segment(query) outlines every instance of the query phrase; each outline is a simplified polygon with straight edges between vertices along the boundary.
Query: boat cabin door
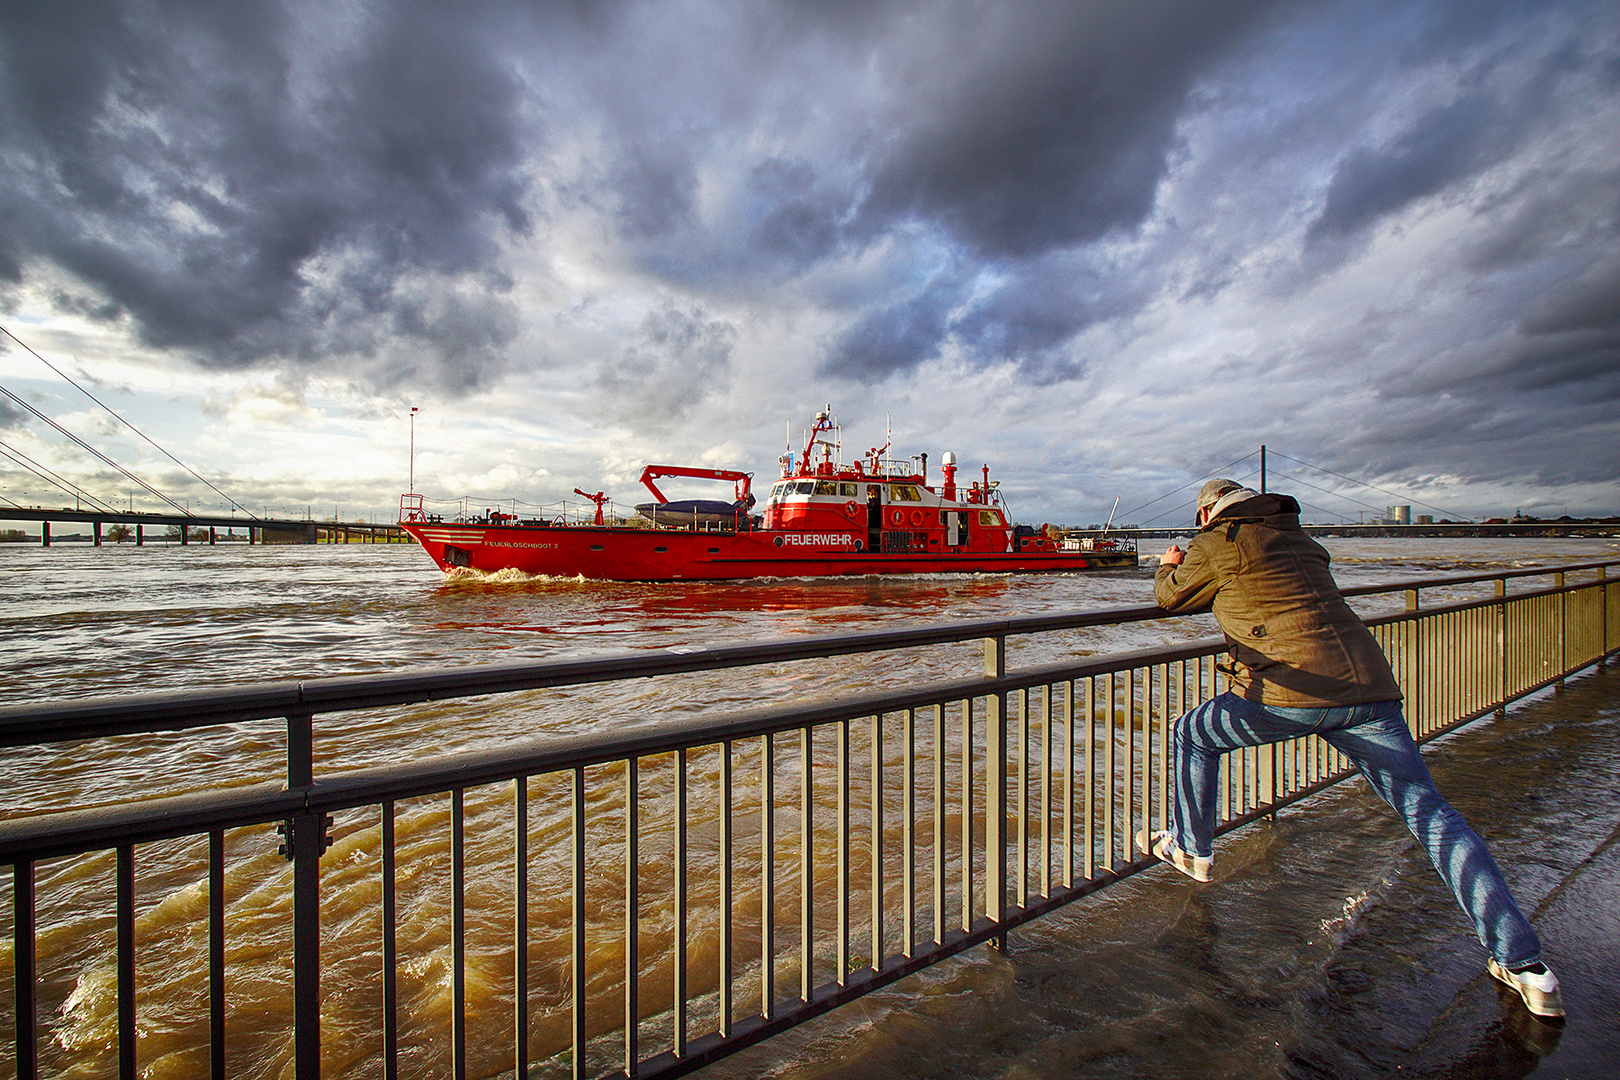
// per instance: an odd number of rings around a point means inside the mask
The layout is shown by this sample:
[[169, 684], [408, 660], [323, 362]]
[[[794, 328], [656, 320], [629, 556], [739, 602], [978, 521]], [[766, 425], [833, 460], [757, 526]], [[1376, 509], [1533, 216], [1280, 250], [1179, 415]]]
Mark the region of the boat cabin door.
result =
[[969, 532], [968, 521], [969, 511], [946, 511], [946, 544], [950, 547], [959, 547], [964, 545], [968, 542]]
[[871, 553], [878, 553], [884, 550], [882, 542], [882, 522], [881, 485], [870, 484], [866, 486], [867, 514], [867, 531], [866, 550]]

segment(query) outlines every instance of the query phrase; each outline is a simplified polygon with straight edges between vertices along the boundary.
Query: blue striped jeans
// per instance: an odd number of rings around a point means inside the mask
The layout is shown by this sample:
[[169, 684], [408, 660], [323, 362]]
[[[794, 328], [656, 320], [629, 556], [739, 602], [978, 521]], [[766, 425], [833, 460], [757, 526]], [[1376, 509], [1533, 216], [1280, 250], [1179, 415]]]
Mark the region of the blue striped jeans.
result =
[[1398, 813], [1415, 838], [1424, 846], [1440, 875], [1474, 923], [1480, 941], [1498, 962], [1512, 969], [1539, 961], [1541, 949], [1539, 938], [1519, 908], [1485, 844], [1438, 791], [1409, 730], [1399, 700], [1324, 708], [1293, 708], [1262, 705], [1227, 692], [1205, 702], [1179, 718], [1174, 729], [1175, 810], [1173, 823], [1176, 844], [1193, 855], [1211, 857], [1220, 761], [1225, 752], [1316, 734], [1352, 759], [1373, 789]]

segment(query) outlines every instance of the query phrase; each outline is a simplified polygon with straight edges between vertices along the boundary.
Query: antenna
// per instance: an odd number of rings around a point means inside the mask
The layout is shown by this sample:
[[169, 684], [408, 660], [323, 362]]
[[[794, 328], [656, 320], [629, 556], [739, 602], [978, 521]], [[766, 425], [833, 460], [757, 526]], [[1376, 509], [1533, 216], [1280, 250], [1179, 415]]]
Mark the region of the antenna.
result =
[[415, 416], [418, 411], [418, 407], [410, 407], [410, 442], [409, 465], [409, 491], [413, 494], [415, 490], [414, 481], [414, 424]]

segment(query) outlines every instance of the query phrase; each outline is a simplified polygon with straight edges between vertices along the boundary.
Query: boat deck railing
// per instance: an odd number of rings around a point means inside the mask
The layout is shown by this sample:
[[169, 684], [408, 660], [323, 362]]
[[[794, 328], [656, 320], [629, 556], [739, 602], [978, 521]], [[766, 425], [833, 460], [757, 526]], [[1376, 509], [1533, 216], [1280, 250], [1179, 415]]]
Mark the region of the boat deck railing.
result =
[[[183, 1032], [198, 1070], [222, 1078], [243, 1055], [268, 1063], [269, 1074], [311, 1078], [341, 1059], [397, 1077], [403, 1053], [438, 1055], [451, 1075], [679, 1076], [979, 944], [1152, 865], [1132, 844], [1136, 830], [1165, 826], [1169, 723], [1215, 689], [1218, 638], [1092, 657], [1075, 631], [1172, 618], [1148, 607], [912, 627], [769, 642], [50, 703], [0, 708], [0, 744], [11, 747], [139, 735], [146, 743], [216, 725], [271, 722], [285, 728], [285, 780], [247, 788], [223, 773], [196, 794], [0, 821], [0, 862], [10, 866], [10, 962], [0, 967], [0, 1000], [11, 995], [14, 1040], [0, 1067], [20, 1077], [139, 1072], [149, 1031]], [[1607, 658], [1620, 642], [1620, 587], [1608, 561], [1349, 588], [1352, 599], [1404, 593], [1406, 608], [1367, 619], [1393, 662], [1415, 734], [1424, 742]], [[521, 691], [590, 686], [956, 646], [971, 648], [973, 671], [920, 685], [903, 680], [826, 700], [673, 719], [370, 768], [344, 767], [343, 725], [430, 701], [445, 733], [474, 699], [508, 694], [515, 709], [546, 707]], [[1349, 761], [1315, 737], [1229, 754], [1219, 787], [1223, 831], [1274, 813], [1351, 774]], [[46, 1037], [85, 965], [102, 962], [39, 921], [70, 890], [83, 908], [92, 865], [110, 865], [105, 915], [112, 1015], [103, 1041]], [[226, 937], [239, 909], [269, 897], [291, 910], [290, 975], [283, 995]], [[191, 1015], [150, 1017], [138, 973], [198, 951], [206, 978]], [[446, 953], [423, 956], [422, 927], [402, 921], [401, 895], [429, 878], [444, 883]], [[194, 897], [207, 932], [159, 935], [136, 924], [154, 889]], [[410, 834], [437, 829], [444, 839], [401, 864], [406, 806]], [[1008, 663], [1012, 642], [1064, 657], [1023, 668]], [[232, 995], [239, 979], [271, 996], [246, 1002]], [[343, 926], [322, 919], [343, 889]], [[501, 937], [469, 945], [469, 921]], [[1488, 594], [1426, 605], [1435, 595]]]

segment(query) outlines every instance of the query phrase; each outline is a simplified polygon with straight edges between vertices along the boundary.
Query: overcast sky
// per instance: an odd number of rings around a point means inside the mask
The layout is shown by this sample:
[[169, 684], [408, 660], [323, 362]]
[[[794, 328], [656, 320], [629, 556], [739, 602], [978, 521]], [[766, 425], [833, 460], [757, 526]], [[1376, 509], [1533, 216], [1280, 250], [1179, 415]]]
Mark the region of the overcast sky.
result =
[[1119, 506], [1133, 521], [1186, 521], [1195, 482], [1220, 471], [1248, 478], [1267, 444], [1271, 488], [1298, 492], [1310, 517], [1328, 521], [1404, 502], [1437, 515], [1620, 513], [1620, 8], [1609, 1], [1071, 2], [335, 0], [65, 0], [0, 6], [0, 323], [86, 392], [7, 339], [1, 357], [0, 497], [31, 506], [73, 502], [18, 462], [33, 462], [113, 503], [158, 506], [43, 420], [47, 417], [174, 498], [216, 509], [223, 501], [88, 396], [253, 512], [391, 514], [409, 478], [413, 405], [416, 488], [433, 499], [554, 504], [578, 487], [635, 503], [644, 462], [737, 466], [768, 479], [816, 410], [830, 403], [851, 455], [892, 437], [899, 455], [953, 451], [968, 470], [988, 462], [1020, 521], [1087, 524]]

